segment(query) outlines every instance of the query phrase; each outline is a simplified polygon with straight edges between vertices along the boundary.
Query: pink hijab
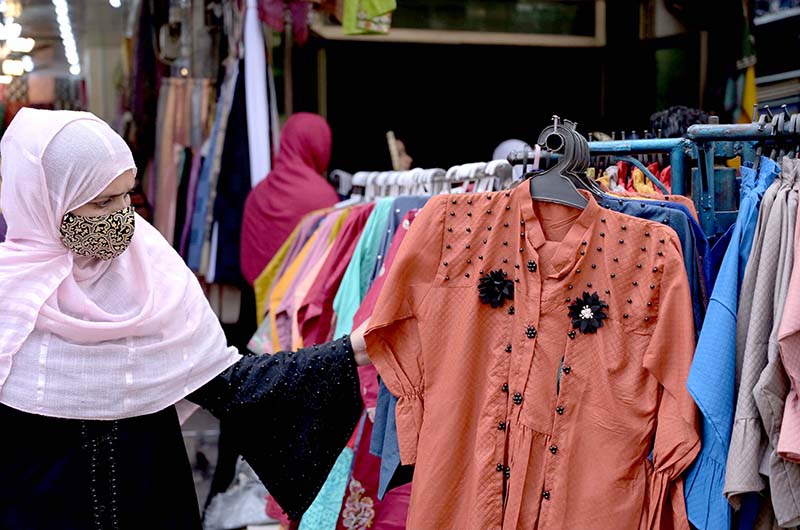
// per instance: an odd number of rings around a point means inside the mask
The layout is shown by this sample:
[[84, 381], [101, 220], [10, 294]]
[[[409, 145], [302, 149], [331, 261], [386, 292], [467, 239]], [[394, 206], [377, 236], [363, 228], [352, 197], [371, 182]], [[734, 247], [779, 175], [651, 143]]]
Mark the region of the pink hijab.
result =
[[60, 243], [59, 225], [64, 214], [88, 203], [124, 172], [136, 169], [127, 144], [105, 123], [89, 113], [22, 109], [12, 122], [1, 142], [3, 184], [1, 206], [8, 225], [7, 239], [0, 248], [0, 401], [19, 410], [50, 416], [85, 419], [115, 419], [153, 413], [177, 402], [239, 359], [236, 349], [229, 349], [220, 326], [193, 274], [158, 232], [138, 215], [132, 244], [120, 257], [107, 261], [78, 257]]
[[308, 113], [299, 113], [292, 116], [286, 123], [281, 135], [280, 147], [274, 167], [268, 177], [251, 190], [245, 204], [241, 244], [241, 263], [243, 276], [252, 285], [304, 215], [312, 211], [332, 206], [338, 202], [339, 198], [335, 190], [322, 176], [330, 161], [332, 139], [330, 127], [322, 117]]

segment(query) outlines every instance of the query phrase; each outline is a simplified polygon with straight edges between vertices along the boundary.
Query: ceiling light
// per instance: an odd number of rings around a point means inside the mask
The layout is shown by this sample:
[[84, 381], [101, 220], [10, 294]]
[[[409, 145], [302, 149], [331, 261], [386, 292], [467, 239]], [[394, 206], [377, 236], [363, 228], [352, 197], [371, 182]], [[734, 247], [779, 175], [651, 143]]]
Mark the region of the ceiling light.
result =
[[5, 0], [0, 0], [0, 13], [6, 13], [8, 10], [8, 6]]
[[19, 38], [21, 34], [22, 29], [19, 24], [7, 22], [0, 26], [0, 40], [5, 40], [10, 41]]
[[11, 23], [6, 25], [8, 29], [8, 34], [9, 40], [16, 39], [21, 36], [22, 28], [20, 24], [16, 23]]
[[31, 38], [19, 38], [8, 41], [9, 49], [13, 52], [24, 53], [28, 53], [32, 51], [35, 45], [35, 40]]
[[109, 4], [114, 8], [120, 8], [121, 6], [121, 0], [109, 0]]
[[[66, 59], [70, 66], [69, 70], [71, 74], [77, 76], [81, 74], [80, 62], [77, 47], [69, 14], [69, 8], [66, 0], [52, 0], [55, 10], [62, 42]], [[30, 62], [26, 61], [26, 67], [33, 68], [33, 62], [31, 59]], [[0, 0], [0, 2], [5, 1], [9, 0]]]
[[22, 57], [21, 61], [23, 65], [25, 72], [31, 72], [33, 71], [35, 66], [33, 60], [30, 55], [26, 55]]
[[4, 75], [17, 76], [22, 76], [25, 72], [24, 67], [22, 61], [18, 60], [5, 59], [2, 64], [2, 71]]
[[6, 17], [17, 17], [21, 16], [22, 7], [19, 0], [0, 0], [1, 3], [5, 5], [6, 11], [4, 12]]
[[10, 84], [13, 80], [13, 76], [4, 75], [0, 75], [0, 84], [6, 85]]

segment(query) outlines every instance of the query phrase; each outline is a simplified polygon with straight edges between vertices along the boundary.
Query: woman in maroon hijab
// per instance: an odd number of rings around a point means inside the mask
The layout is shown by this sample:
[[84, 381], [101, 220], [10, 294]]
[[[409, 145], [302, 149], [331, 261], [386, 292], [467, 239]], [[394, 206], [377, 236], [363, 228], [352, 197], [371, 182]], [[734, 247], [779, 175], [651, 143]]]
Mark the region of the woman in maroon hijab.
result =
[[252, 189], [245, 203], [242, 231], [241, 250], [241, 266], [244, 277], [252, 285], [304, 215], [312, 211], [332, 206], [339, 201], [337, 193], [322, 175], [330, 161], [332, 138], [330, 127], [322, 117], [308, 113], [299, 113], [292, 116], [286, 123], [282, 132], [280, 146], [274, 167], [265, 180]]

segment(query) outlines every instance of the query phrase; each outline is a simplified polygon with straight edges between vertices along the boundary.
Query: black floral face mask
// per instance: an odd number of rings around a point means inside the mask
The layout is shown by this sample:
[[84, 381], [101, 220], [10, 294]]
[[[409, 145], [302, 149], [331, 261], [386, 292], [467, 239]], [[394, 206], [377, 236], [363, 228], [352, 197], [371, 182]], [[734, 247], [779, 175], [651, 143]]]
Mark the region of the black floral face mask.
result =
[[131, 243], [135, 228], [134, 208], [131, 206], [116, 212], [95, 217], [88, 217], [67, 213], [63, 218], [60, 229], [62, 244], [78, 255], [105, 260], [109, 260], [119, 256], [126, 250]]

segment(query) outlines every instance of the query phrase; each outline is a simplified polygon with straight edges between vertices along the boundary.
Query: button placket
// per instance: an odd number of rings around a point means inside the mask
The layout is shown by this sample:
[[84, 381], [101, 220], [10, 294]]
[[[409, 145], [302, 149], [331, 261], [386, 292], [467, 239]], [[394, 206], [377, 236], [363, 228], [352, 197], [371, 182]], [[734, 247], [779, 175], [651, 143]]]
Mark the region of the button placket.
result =
[[569, 425], [572, 420], [574, 410], [578, 405], [572, 397], [581, 395], [581, 388], [585, 382], [580, 373], [580, 367], [573, 366], [575, 360], [580, 359], [578, 352], [585, 350], [590, 347], [590, 341], [585, 334], [578, 333], [575, 339], [566, 341], [559, 374], [560, 378], [560, 388], [553, 415], [553, 423], [549, 443], [544, 449], [546, 453], [544, 469], [542, 503], [540, 514], [540, 526], [547, 526], [548, 519], [558, 519], [559, 502], [553, 503], [560, 497], [555, 485], [557, 479], [561, 474], [560, 467], [565, 460], [563, 452], [569, 450]]
[[530, 371], [535, 353], [542, 300], [543, 284], [542, 269], [537, 251], [531, 247], [527, 238], [521, 236], [521, 244], [525, 245], [525, 251], [516, 257], [515, 269], [519, 277], [519, 282], [515, 283], [515, 312], [513, 326], [513, 354], [511, 360], [510, 383], [509, 417], [519, 422], [521, 412], [524, 407], [525, 396], [527, 384], [527, 375]]
[[[513, 394], [509, 382], [511, 378], [512, 363], [518, 349], [517, 344], [513, 339], [513, 330], [517, 319], [514, 303], [512, 299], [510, 306], [503, 316], [506, 321], [505, 326], [508, 342], [499, 347], [499, 354], [506, 368], [506, 376], [497, 393], [497, 399], [502, 402], [502, 406], [498, 407], [492, 430], [493, 436], [496, 436], [495, 458], [497, 463], [495, 469], [500, 481], [505, 486], [506, 466], [502, 463], [507, 461], [507, 438], [510, 427], [510, 411], [512, 407]], [[514, 293], [516, 298], [519, 293]]]

